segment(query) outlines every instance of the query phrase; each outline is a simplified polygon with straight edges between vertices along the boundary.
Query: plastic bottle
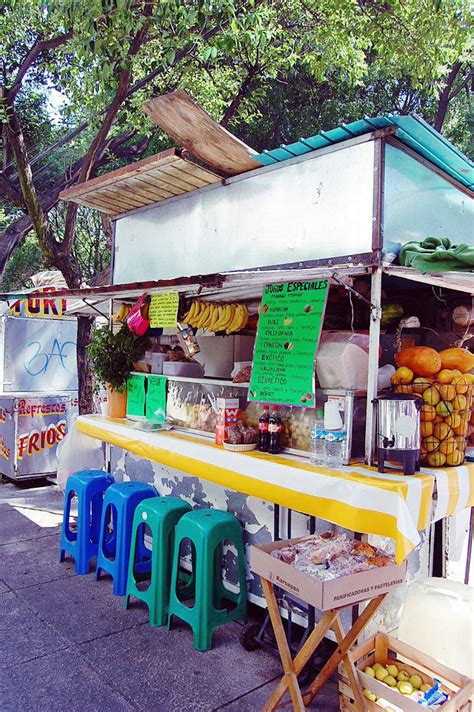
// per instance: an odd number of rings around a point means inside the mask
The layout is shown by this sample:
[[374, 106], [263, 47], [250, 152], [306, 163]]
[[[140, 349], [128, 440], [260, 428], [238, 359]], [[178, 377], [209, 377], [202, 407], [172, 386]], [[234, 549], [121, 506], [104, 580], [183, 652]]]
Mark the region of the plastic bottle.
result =
[[316, 419], [313, 428], [311, 431], [311, 451], [310, 460], [312, 464], [326, 465], [325, 435], [324, 424], [324, 413], [323, 409], [317, 410]]
[[263, 406], [263, 411], [260, 417], [258, 427], [259, 431], [258, 450], [264, 452], [268, 452], [269, 446], [269, 405]]
[[268, 448], [268, 452], [272, 454], [277, 454], [281, 452], [281, 441], [282, 423], [279, 411], [280, 410], [278, 406], [273, 406], [271, 414], [270, 414], [268, 430], [269, 434]]
[[327, 401], [324, 407], [324, 420], [325, 440], [326, 466], [337, 469], [342, 466], [346, 436], [346, 433], [341, 416], [335, 401]]

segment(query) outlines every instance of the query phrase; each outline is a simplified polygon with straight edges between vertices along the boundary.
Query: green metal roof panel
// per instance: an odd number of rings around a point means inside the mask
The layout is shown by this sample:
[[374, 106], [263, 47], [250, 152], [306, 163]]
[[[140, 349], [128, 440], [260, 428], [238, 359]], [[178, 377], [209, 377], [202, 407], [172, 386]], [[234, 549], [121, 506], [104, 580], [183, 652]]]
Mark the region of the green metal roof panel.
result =
[[474, 163], [469, 159], [421, 118], [414, 115], [401, 116], [390, 114], [385, 116], [367, 117], [349, 124], [345, 124], [328, 131], [322, 131], [313, 137], [303, 138], [296, 142], [268, 151], [252, 157], [263, 165], [269, 165], [283, 161], [345, 140], [372, 132], [378, 129], [395, 126], [397, 138], [432, 163], [472, 190], [474, 189]]

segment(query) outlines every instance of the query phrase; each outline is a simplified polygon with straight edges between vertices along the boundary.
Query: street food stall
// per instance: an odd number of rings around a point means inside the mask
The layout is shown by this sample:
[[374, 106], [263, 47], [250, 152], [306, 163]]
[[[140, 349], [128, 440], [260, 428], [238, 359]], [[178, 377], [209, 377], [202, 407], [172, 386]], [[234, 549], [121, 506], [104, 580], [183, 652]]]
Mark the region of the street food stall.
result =
[[[113, 285], [85, 290], [58, 291], [56, 295], [97, 304], [111, 300], [116, 322], [130, 322], [131, 315], [146, 323], [151, 343], [129, 378], [127, 417], [81, 416], [77, 422], [80, 432], [110, 444], [110, 466], [115, 475], [154, 483], [159, 493], [182, 497], [195, 506], [224, 508], [237, 516], [245, 531], [245, 545], [263, 550], [278, 540], [322, 534], [339, 542], [362, 540], [372, 553], [403, 574], [378, 578], [378, 597], [391, 591], [371, 622], [377, 630], [393, 630], [406, 582], [422, 576], [451, 574], [451, 560], [459, 558], [459, 531], [466, 531], [474, 498], [474, 464], [465, 453], [473, 422], [471, 414], [474, 359], [469, 351], [474, 309], [473, 164], [424, 122], [412, 116], [366, 119], [257, 155], [211, 124], [188, 123], [180, 142], [201, 160], [197, 164], [186, 150], [173, 149], [66, 190], [61, 197], [107, 213], [114, 218]], [[391, 395], [400, 411], [398, 440], [382, 433], [382, 392]], [[261, 605], [264, 598], [254, 566], [248, 573], [249, 600]], [[345, 605], [368, 599], [358, 590], [343, 594]], [[159, 100], [151, 100], [146, 109], [162, 126]], [[166, 415], [174, 429], [155, 430], [157, 414]], [[232, 551], [224, 564], [229, 586], [233, 585]], [[295, 584], [280, 577], [279, 587], [295, 595]], [[307, 612], [296, 605], [296, 620], [304, 621]], [[413, 472], [405, 454], [413, 449]], [[418, 413], [406, 410], [420, 400]], [[422, 245], [432, 236], [442, 242]], [[327, 435], [318, 443], [318, 427]], [[414, 349], [411, 360], [400, 357]]]

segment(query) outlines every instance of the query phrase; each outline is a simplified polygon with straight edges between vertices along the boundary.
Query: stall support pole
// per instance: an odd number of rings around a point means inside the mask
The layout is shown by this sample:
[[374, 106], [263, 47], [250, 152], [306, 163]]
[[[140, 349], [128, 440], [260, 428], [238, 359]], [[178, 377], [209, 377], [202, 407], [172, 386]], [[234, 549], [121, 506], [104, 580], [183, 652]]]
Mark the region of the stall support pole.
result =
[[371, 306], [369, 333], [368, 375], [367, 396], [366, 423], [365, 446], [365, 460], [369, 465], [373, 465], [374, 455], [375, 429], [375, 412], [373, 400], [377, 397], [377, 390], [380, 336], [381, 312], [382, 268], [378, 266], [373, 269], [371, 280]]

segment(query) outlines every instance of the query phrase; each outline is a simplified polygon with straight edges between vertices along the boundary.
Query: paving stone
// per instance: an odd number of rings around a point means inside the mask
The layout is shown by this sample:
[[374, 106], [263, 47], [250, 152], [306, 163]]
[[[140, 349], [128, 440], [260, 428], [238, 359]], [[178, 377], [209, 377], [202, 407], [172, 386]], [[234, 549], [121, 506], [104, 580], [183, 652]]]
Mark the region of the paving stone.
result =
[[33, 540], [13, 542], [2, 547], [0, 554], [0, 578], [13, 590], [33, 584], [41, 583], [68, 576], [74, 575], [75, 571], [74, 559], [67, 557], [64, 563], [59, 563], [60, 534], [55, 534]]
[[32, 539], [39, 538], [58, 532], [59, 529], [57, 525], [52, 527], [44, 527], [40, 526], [33, 521], [25, 514], [18, 510], [8, 503], [2, 503], [0, 506], [0, 545], [4, 545], [19, 541], [24, 541]]
[[0, 596], [0, 636], [1, 646], [0, 667], [9, 667], [56, 650], [68, 646], [56, 630], [41, 620], [25, 601], [19, 600], [14, 592], [9, 592]]
[[[224, 712], [256, 712], [262, 709], [270, 696], [278, 681], [278, 678], [226, 704], [214, 709]], [[331, 679], [322, 689], [306, 709], [318, 712], [339, 712], [339, 704], [337, 684]], [[279, 705], [278, 710], [290, 712], [293, 708], [289, 693], [287, 693]]]
[[110, 684], [127, 698], [135, 701], [141, 710], [155, 709], [166, 712], [209, 712], [216, 707], [232, 700], [246, 691], [254, 689], [279, 674], [280, 668], [277, 660], [264, 651], [246, 652], [239, 644], [240, 626], [231, 623], [215, 630], [212, 650], [204, 652], [194, 651], [191, 631], [187, 626], [175, 624], [169, 633], [165, 628], [137, 627], [132, 630], [82, 644], [77, 649]]
[[123, 597], [114, 596], [112, 592], [112, 580], [105, 576], [96, 583], [92, 574], [67, 577], [46, 583], [19, 589], [16, 594], [31, 605], [39, 614], [41, 618], [49, 622], [72, 643], [77, 643], [130, 628], [137, 624], [145, 623], [148, 619], [148, 612], [144, 605], [133, 606], [128, 612], [123, 609]]
[[2, 712], [17, 712], [22, 709], [31, 712], [84, 712], [104, 712], [129, 711], [137, 708], [110, 689], [106, 682], [90, 668], [74, 650], [63, 650], [6, 670], [0, 670], [0, 695]]

